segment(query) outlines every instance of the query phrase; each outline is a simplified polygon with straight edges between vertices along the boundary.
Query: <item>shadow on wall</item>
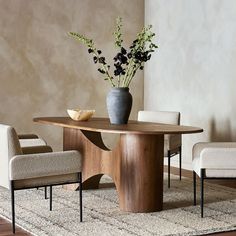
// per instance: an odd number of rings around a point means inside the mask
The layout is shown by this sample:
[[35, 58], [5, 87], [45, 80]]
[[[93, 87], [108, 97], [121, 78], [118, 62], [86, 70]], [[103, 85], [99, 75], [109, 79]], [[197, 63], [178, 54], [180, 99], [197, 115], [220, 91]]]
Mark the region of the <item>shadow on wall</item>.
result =
[[216, 123], [215, 119], [213, 118], [210, 123], [209, 137], [211, 142], [229, 142], [236, 141], [236, 140], [233, 140], [232, 130], [231, 123], [230, 119], [227, 118], [226, 120], [221, 122], [217, 124]]

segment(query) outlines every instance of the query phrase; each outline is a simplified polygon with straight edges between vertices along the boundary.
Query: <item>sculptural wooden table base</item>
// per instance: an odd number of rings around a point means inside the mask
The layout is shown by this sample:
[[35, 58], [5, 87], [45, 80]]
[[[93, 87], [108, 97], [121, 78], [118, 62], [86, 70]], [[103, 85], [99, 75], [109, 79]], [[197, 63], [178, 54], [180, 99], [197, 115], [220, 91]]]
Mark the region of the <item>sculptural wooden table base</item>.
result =
[[138, 212], [146, 212], [162, 210], [163, 194], [163, 145], [164, 135], [120, 134], [120, 139], [115, 149], [110, 151], [105, 146], [102, 141], [101, 133], [68, 128], [64, 128], [64, 150], [79, 150], [82, 154], [84, 162], [83, 163], [83, 179], [85, 188], [98, 188], [99, 182], [103, 174], [109, 175], [113, 180], [115, 184], [119, 198], [120, 208], [125, 211]]
[[[83, 158], [83, 180], [85, 188], [98, 188], [99, 182], [103, 174], [109, 175], [114, 181], [119, 198], [120, 209], [124, 211], [135, 212], [150, 212], [162, 210], [163, 204], [163, 160], [164, 138], [164, 133], [189, 133], [202, 132], [202, 129], [184, 126], [167, 125], [133, 121], [127, 125], [118, 126], [110, 125], [108, 119], [102, 118], [95, 118], [88, 122], [77, 122], [63, 118], [34, 118], [35, 122], [48, 123], [64, 127], [64, 134], [63, 140], [64, 150], [79, 150]], [[100, 131], [112, 133], [120, 133], [120, 138], [118, 143], [114, 150], [107, 149], [102, 140]]]

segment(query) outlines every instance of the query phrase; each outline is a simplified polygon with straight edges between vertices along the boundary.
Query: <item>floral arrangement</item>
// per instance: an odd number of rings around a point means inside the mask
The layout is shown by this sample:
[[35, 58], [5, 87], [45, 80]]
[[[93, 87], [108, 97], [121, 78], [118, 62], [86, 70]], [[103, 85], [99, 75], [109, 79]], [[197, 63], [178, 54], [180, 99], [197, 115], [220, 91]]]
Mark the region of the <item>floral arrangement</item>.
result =
[[134, 76], [138, 70], [143, 70], [145, 62], [151, 59], [151, 55], [158, 46], [152, 42], [153, 38], [156, 34], [151, 31], [152, 25], [147, 25], [149, 26], [143, 28], [141, 32], [137, 34], [137, 37], [132, 43], [128, 50], [123, 47], [122, 44], [123, 42], [121, 28], [122, 30], [122, 18], [118, 17], [116, 20], [116, 26], [115, 30], [113, 34], [115, 38], [115, 46], [120, 50], [113, 59], [114, 61], [114, 72], [112, 73], [110, 72], [111, 66], [107, 63], [106, 58], [102, 55], [102, 51], [96, 48], [93, 40], [88, 38], [85, 36], [75, 32], [69, 32], [68, 35], [74, 39], [85, 44], [88, 48], [88, 53], [92, 54], [94, 63], [98, 65], [98, 71], [104, 75], [104, 80], [107, 80], [111, 83], [112, 87], [129, 87], [130, 84]]

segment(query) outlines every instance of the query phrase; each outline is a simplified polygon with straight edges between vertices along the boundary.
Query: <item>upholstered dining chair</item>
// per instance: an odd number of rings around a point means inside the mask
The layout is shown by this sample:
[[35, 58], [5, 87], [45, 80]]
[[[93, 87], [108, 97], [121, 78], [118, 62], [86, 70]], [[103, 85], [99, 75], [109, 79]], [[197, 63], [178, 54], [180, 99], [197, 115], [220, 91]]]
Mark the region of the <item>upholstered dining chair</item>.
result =
[[[27, 154], [42, 153], [52, 152], [53, 151], [51, 147], [52, 146], [48, 146], [45, 140], [39, 137], [38, 135], [30, 133], [31, 134], [18, 134], [18, 136], [20, 144], [23, 154]], [[48, 199], [47, 192], [47, 187], [45, 187], [45, 199]]]
[[[175, 155], [179, 154], [179, 178], [181, 181], [181, 173], [182, 143], [182, 138], [180, 134], [169, 134], [164, 136], [164, 157], [168, 157], [168, 188], [170, 188], [170, 163], [171, 157], [175, 156]], [[171, 124], [176, 125], [180, 125], [180, 112], [159, 111], [139, 111], [138, 114], [138, 121], [150, 122], [157, 123]]]
[[[38, 135], [30, 133], [28, 135], [28, 133], [26, 134], [18, 134], [18, 136], [20, 144], [23, 154], [27, 154], [42, 153], [52, 152], [52, 148], [51, 147], [47, 145], [46, 141], [38, 136]], [[47, 192], [47, 187], [45, 187], [45, 199], [48, 199]]]
[[196, 205], [196, 175], [200, 176], [201, 188], [201, 200], [200, 204], [201, 208], [201, 216], [203, 219], [204, 195], [204, 179], [236, 179], [236, 142], [201, 142], [194, 145], [193, 150], [193, 157], [192, 161], [193, 173], [194, 202], [194, 205]]
[[14, 128], [10, 126], [0, 124], [0, 186], [10, 189], [11, 193], [12, 213], [12, 225], [13, 233], [15, 233], [15, 190], [27, 189], [32, 188], [49, 186], [50, 190], [50, 210], [52, 210], [52, 186], [74, 183], [80, 183], [79, 193], [80, 199], [80, 221], [82, 221], [82, 175], [81, 170], [82, 166], [80, 153], [77, 151], [53, 152], [45, 153], [23, 154], [19, 141], [19, 139]]

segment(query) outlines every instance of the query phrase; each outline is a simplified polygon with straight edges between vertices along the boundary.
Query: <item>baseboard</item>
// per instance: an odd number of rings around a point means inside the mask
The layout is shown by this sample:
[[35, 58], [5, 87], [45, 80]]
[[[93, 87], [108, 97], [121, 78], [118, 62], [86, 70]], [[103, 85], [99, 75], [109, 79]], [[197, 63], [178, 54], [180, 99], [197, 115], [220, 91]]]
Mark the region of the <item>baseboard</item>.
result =
[[[181, 172], [183, 177], [193, 178], [192, 177], [192, 170], [183, 169], [183, 167]], [[177, 167], [171, 166], [170, 170], [171, 174], [178, 175], [179, 175], [179, 168]], [[168, 165], [164, 165], [164, 172], [168, 172]]]
[[[172, 157], [171, 160], [171, 166], [174, 167], [179, 168], [179, 159], [174, 157]], [[186, 162], [182, 162], [182, 169], [188, 170], [192, 170], [192, 163]], [[168, 159], [166, 158], [164, 158], [164, 165], [168, 165]]]

